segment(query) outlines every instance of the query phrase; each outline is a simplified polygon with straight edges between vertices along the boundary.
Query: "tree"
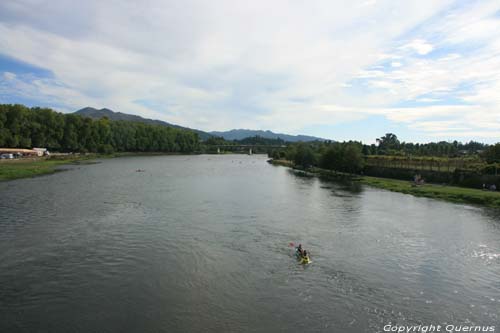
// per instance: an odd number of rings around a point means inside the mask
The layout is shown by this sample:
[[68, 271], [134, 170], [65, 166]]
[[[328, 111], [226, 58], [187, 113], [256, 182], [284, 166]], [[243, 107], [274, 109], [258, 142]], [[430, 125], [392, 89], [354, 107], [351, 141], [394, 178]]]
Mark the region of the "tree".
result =
[[500, 143], [498, 143], [490, 146], [483, 152], [482, 156], [488, 164], [489, 163], [500, 163]]
[[363, 169], [364, 162], [362, 152], [360, 146], [352, 143], [346, 143], [343, 152], [343, 163], [342, 167], [344, 171], [351, 173], [357, 173]]
[[294, 158], [294, 163], [301, 166], [305, 168], [308, 168], [315, 164], [316, 159], [313, 151], [310, 146], [309, 146], [304, 143], [300, 143], [297, 147]]
[[106, 118], [97, 120], [73, 114], [62, 114], [46, 108], [30, 108], [20, 105], [0, 105], [0, 146], [19, 147], [45, 147], [56, 150], [80, 152], [96, 152], [109, 153], [115, 151], [160, 151], [171, 152], [176, 151], [191, 152], [198, 148], [199, 144], [198, 135], [193, 131], [156, 125], [125, 121], [112, 121]]
[[321, 154], [320, 163], [321, 167], [327, 169], [351, 173], [357, 173], [362, 170], [364, 162], [362, 151], [363, 147], [362, 144], [355, 142], [344, 142], [342, 143], [336, 143], [332, 144]]
[[331, 170], [340, 170], [341, 163], [342, 159], [342, 152], [340, 148], [340, 144], [333, 144], [324, 151], [325, 152], [321, 155], [320, 162], [320, 166], [323, 168]]
[[391, 149], [395, 150], [399, 149], [400, 143], [396, 135], [391, 133], [386, 133], [383, 137], [375, 139], [377, 140], [379, 150], [386, 152]]

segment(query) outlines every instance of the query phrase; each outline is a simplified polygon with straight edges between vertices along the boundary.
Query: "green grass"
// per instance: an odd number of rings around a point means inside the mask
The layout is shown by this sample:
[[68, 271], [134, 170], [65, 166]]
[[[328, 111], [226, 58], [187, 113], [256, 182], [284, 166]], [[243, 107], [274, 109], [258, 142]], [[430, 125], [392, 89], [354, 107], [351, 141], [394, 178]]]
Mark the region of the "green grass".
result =
[[57, 167], [65, 164], [76, 163], [90, 163], [90, 156], [83, 156], [81, 157], [73, 157], [41, 159], [35, 160], [31, 159], [21, 160], [8, 160], [0, 162], [0, 181], [11, 180], [22, 178], [26, 178], [53, 173], [57, 172]]
[[273, 165], [276, 165], [288, 167], [293, 167], [294, 163], [292, 161], [284, 160], [271, 159], [269, 162]]
[[116, 152], [111, 154], [102, 154], [92, 153], [84, 155], [55, 155], [45, 159], [30, 159], [0, 160], [0, 181], [12, 180], [16, 179], [32, 177], [54, 173], [58, 171], [57, 167], [67, 164], [92, 164], [94, 159], [99, 158], [113, 158], [118, 157], [143, 156], [177, 155], [172, 153], [168, 154], [160, 152], [145, 152], [141, 153], [135, 152]]
[[459, 203], [467, 203], [478, 204], [487, 206], [500, 208], [500, 192], [496, 191], [495, 192], [475, 189], [451, 186], [444, 186], [433, 184], [428, 184], [415, 186], [409, 181], [364, 176], [356, 180], [362, 183], [375, 187], [397, 192], [409, 194], [417, 196], [439, 199]]
[[58, 171], [57, 167], [67, 164], [92, 164], [94, 159], [99, 158], [110, 158], [136, 156], [151, 156], [174, 155], [179, 155], [180, 153], [146, 152], [116, 152], [111, 154], [102, 154], [92, 153], [84, 155], [55, 155], [48, 158], [36, 159], [32, 159], [0, 160], [0, 181], [12, 180], [16, 179], [32, 177], [54, 173]]

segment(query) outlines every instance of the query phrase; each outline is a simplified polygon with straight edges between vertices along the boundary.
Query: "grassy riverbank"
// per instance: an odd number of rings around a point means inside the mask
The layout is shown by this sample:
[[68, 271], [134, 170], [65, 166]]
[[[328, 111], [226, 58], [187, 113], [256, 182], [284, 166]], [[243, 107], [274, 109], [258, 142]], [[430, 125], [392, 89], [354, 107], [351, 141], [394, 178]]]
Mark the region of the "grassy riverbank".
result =
[[57, 167], [67, 164], [82, 163], [91, 163], [91, 160], [97, 157], [97, 155], [84, 155], [80, 156], [61, 156], [46, 158], [31, 158], [11, 160], [0, 160], [0, 181], [10, 180], [33, 177], [41, 175], [51, 174], [57, 172]]
[[37, 158], [10, 159], [4, 160], [0, 160], [0, 181], [12, 180], [16, 179], [33, 177], [43, 175], [51, 174], [57, 172], [59, 166], [70, 164], [85, 164], [94, 163], [93, 160], [100, 158], [113, 158], [120, 157], [145, 156], [181, 155], [181, 153], [150, 152], [117, 152], [109, 154], [101, 154], [93, 153], [82, 155], [55, 155], [48, 158], [43, 157]]
[[375, 187], [397, 192], [415, 195], [416, 196], [439, 199], [459, 203], [467, 203], [478, 204], [487, 206], [500, 208], [500, 192], [496, 191], [491, 191], [459, 187], [443, 185], [429, 184], [415, 186], [412, 182], [399, 180], [364, 176], [356, 180], [362, 183]]
[[[452, 186], [445, 185], [429, 184], [415, 186], [413, 182], [394, 179], [364, 176], [353, 175], [345, 174], [317, 168], [310, 168], [307, 172], [321, 177], [340, 178], [350, 177], [351, 180], [375, 187], [396, 192], [414, 195], [415, 196], [433, 198], [458, 203], [468, 203], [500, 208], [500, 191], [490, 191]], [[270, 162], [274, 165], [280, 165], [289, 167], [293, 167], [293, 163], [285, 160], [274, 160]]]

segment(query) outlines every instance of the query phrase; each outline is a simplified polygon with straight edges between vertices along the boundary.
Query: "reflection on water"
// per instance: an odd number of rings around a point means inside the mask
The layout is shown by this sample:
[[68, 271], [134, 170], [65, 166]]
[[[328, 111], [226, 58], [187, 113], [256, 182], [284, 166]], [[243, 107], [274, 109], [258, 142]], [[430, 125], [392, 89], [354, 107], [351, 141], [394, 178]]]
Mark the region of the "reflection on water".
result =
[[[208, 156], [139, 157], [104, 160], [100, 164], [69, 167], [69, 171], [50, 176], [0, 183], [0, 332], [132, 331], [145, 332], [199, 331], [309, 331], [380, 332], [385, 324], [437, 324], [496, 325], [500, 317], [500, 222], [497, 211], [471, 206], [453, 204], [365, 187], [349, 182], [335, 182], [300, 176], [286, 168], [268, 165], [263, 156]], [[311, 253], [313, 264], [306, 266], [297, 265], [290, 242], [301, 243]]]

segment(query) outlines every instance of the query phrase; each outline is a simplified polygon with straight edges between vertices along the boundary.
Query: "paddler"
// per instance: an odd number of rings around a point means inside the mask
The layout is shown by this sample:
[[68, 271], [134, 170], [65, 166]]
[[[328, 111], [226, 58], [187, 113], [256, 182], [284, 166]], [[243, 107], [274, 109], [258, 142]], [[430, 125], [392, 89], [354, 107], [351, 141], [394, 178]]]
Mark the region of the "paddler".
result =
[[300, 243], [299, 246], [296, 248], [298, 249], [296, 249], [300, 256], [303, 256], [303, 251], [302, 246]]

